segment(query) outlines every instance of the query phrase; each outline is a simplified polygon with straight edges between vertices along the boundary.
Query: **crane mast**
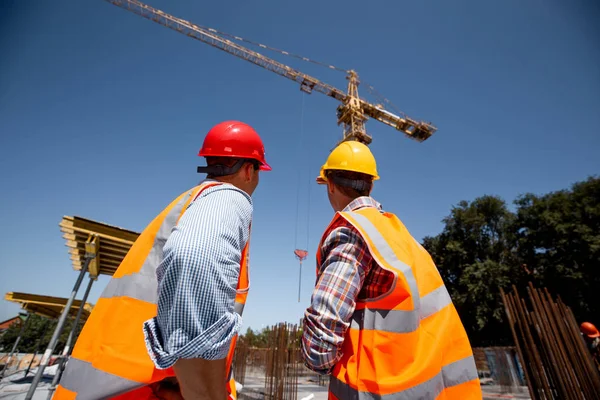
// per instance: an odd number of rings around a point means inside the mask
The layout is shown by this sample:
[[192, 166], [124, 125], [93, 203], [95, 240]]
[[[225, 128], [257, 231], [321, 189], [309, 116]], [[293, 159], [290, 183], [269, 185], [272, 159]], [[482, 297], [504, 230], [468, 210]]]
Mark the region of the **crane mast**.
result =
[[356, 140], [369, 145], [373, 139], [366, 133], [365, 124], [368, 118], [373, 118], [406, 134], [409, 138], [422, 142], [431, 136], [437, 129], [431, 124], [414, 120], [405, 116], [398, 116], [386, 110], [382, 106], [372, 104], [360, 98], [358, 94], [359, 79], [357, 74], [354, 70], [347, 71], [348, 88], [346, 93], [313, 77], [238, 44], [219, 35], [214, 30], [201, 27], [190, 22], [173, 16], [152, 7], [137, 0], [105, 0], [115, 5], [174, 30], [250, 62], [298, 83], [301, 90], [309, 94], [316, 91], [338, 100], [341, 104], [337, 108], [337, 123], [343, 127], [343, 140]]
[[356, 140], [364, 143], [368, 145], [372, 140], [370, 136], [366, 134], [365, 124], [366, 120], [365, 113], [358, 95], [358, 76], [356, 72], [352, 70], [347, 75], [348, 83], [347, 95], [343, 102], [338, 108], [338, 125], [343, 124], [344, 140]]

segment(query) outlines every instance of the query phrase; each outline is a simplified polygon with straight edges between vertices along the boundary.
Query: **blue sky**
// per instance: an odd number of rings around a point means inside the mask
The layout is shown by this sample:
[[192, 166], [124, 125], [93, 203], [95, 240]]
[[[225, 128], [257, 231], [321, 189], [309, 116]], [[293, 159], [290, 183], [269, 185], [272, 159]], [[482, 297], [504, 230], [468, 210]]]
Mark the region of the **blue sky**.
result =
[[[76, 215], [139, 231], [177, 195], [199, 181], [194, 168], [203, 161], [196, 155], [208, 128], [225, 119], [238, 119], [251, 124], [262, 134], [273, 171], [263, 174], [254, 198], [255, 206], [251, 252], [251, 289], [244, 315], [244, 330], [282, 321], [297, 322], [307, 306], [315, 276], [314, 250], [332, 215], [324, 190], [313, 183], [318, 170], [342, 133], [336, 124], [336, 101], [320, 94], [303, 95], [296, 83], [100, 0], [81, 2], [4, 0], [0, 12], [0, 181], [3, 191], [0, 213], [0, 293], [19, 291], [67, 297], [76, 278], [58, 225], [63, 215]], [[600, 171], [600, 48], [599, 5], [591, 0], [557, 1], [414, 1], [410, 2], [306, 1], [217, 2], [148, 0], [150, 5], [181, 18], [345, 68], [351, 68], [411, 117], [431, 121], [440, 129], [430, 140], [419, 144], [375, 120], [367, 124], [381, 177], [372, 195], [399, 216], [417, 239], [438, 233], [453, 203], [485, 194], [497, 194], [510, 201], [523, 192], [541, 193], [561, 189]], [[344, 90], [346, 83], [343, 74], [268, 52], [264, 53]], [[296, 246], [308, 248], [310, 255], [303, 267], [301, 304], [297, 302], [298, 264], [292, 253]], [[18, 306], [0, 300], [0, 320], [16, 315]], [[102, 277], [91, 292], [94, 303], [108, 279]], [[296, 206], [301, 220], [296, 226]], [[370, 100], [364, 88], [358, 90]]]

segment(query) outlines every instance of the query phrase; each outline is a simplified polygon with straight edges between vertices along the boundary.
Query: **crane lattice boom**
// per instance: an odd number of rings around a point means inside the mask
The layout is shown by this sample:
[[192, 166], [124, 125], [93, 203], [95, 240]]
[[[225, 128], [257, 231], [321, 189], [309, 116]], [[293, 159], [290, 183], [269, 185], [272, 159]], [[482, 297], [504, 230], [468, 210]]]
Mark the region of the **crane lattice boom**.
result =
[[391, 113], [380, 106], [372, 104], [358, 97], [358, 77], [355, 71], [348, 71], [348, 92], [346, 93], [309, 75], [303, 73], [263, 55], [229, 40], [216, 33], [185, 20], [175, 17], [136, 0], [105, 0], [111, 3], [167, 27], [208, 44], [294, 81], [300, 84], [300, 89], [308, 93], [315, 91], [322, 93], [343, 103], [338, 108], [338, 125], [343, 125], [344, 131], [344, 140], [358, 140], [368, 145], [372, 141], [363, 126], [368, 117], [372, 118], [403, 132], [409, 137], [421, 142], [430, 137], [436, 130], [434, 126], [428, 123], [416, 121], [405, 116], [401, 117]]

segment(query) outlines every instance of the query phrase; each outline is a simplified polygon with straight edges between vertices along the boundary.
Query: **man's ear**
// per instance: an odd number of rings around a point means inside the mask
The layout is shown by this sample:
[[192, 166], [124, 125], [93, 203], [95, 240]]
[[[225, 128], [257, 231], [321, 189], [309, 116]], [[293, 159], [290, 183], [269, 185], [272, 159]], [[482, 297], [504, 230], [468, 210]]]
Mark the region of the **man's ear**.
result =
[[333, 194], [335, 189], [334, 185], [331, 181], [331, 180], [326, 181], [328, 192], [329, 193]]
[[243, 167], [246, 181], [250, 182], [252, 180], [254, 169], [254, 165], [250, 162], [246, 162]]

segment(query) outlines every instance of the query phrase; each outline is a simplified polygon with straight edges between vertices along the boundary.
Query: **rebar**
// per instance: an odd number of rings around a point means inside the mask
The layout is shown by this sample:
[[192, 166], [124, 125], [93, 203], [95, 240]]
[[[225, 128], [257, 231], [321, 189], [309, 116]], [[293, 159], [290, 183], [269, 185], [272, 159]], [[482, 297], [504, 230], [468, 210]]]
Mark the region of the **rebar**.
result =
[[297, 400], [298, 378], [300, 367], [299, 362], [300, 358], [299, 349], [299, 334], [298, 326], [285, 323], [281, 323], [270, 328], [268, 334], [268, 343], [265, 386], [265, 398], [273, 400]]
[[237, 342], [234, 354], [233, 363], [233, 376], [236, 381], [243, 385], [245, 384], [246, 367], [248, 364], [248, 357], [249, 351], [247, 342], [240, 337]]
[[532, 400], [552, 400], [556, 399], [573, 400], [587, 400], [600, 399], [600, 374], [579, 332], [578, 325], [569, 307], [564, 304], [559, 297], [555, 302], [546, 288], [536, 289], [530, 282], [527, 288], [528, 301], [520, 297], [516, 287], [512, 285], [512, 293], [505, 293], [501, 288], [501, 294], [510, 328], [523, 369]]

